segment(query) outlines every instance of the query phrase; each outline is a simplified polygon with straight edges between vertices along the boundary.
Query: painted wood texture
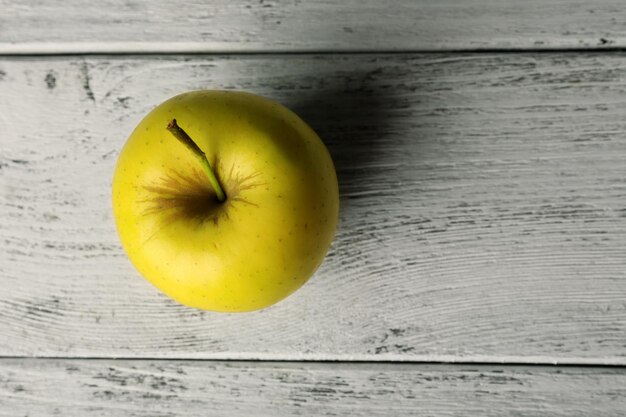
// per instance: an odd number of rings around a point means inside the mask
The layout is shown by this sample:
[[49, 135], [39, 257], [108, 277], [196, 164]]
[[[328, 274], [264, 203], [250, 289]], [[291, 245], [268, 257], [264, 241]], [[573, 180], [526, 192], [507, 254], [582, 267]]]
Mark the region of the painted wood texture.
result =
[[458, 416], [474, 415], [489, 416], [621, 416], [626, 408], [626, 375], [623, 368], [578, 368], [420, 365], [280, 363], [77, 360], [5, 360], [0, 361], [0, 416], [122, 416], [126, 417], [153, 416], [296, 416]]
[[[443, 55], [407, 55], [190, 57], [8, 58], [0, 59], [0, 336], [0, 355], [22, 356], [209, 358], [556, 362], [626, 364], [626, 143], [626, 57], [621, 54], [547, 54]], [[342, 197], [341, 223], [335, 243], [323, 266], [306, 286], [279, 305], [257, 313], [224, 315], [191, 310], [170, 301], [137, 275], [119, 245], [111, 215], [110, 184], [117, 153], [136, 124], [154, 105], [181, 91], [200, 88], [243, 89], [275, 98], [299, 112], [323, 137], [336, 162]]]
[[331, 0], [322, 1], [278, 0], [158, 1], [110, 0], [95, 2], [83, 0], [65, 0], [61, 3], [41, 0], [0, 0], [0, 53], [28, 53], [156, 52], [303, 51], [419, 51], [493, 48], [510, 49], [591, 48], [626, 47], [626, 26], [622, 20], [623, 2], [619, 0], [582, 1], [578, 0], [400, 0], [389, 2], [373, 0]]

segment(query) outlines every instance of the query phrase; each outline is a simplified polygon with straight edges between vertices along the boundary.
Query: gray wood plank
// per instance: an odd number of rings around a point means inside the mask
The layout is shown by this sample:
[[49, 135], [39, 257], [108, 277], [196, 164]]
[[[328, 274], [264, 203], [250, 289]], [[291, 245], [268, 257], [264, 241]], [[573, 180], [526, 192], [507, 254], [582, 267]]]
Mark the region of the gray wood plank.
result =
[[[478, 361], [601, 363], [626, 364], [626, 118], [626, 57], [622, 55], [575, 54], [457, 55], [413, 55], [188, 57], [0, 59], [0, 336], [0, 355], [220, 358]], [[167, 299], [136, 274], [119, 245], [111, 215], [110, 186], [115, 159], [128, 134], [151, 107], [180, 91], [201, 88], [243, 89], [272, 97], [295, 109], [319, 131], [329, 147], [337, 165], [342, 197], [341, 225], [332, 250], [317, 275], [297, 293], [273, 308], [250, 314], [221, 315], [186, 309]]]
[[626, 408], [626, 373], [623, 368], [575, 368], [444, 365], [312, 363], [268, 363], [180, 361], [44, 360], [0, 360], [0, 416], [105, 416], [110, 417], [169, 416], [253, 416], [257, 417], [298, 416], [468, 416], [621, 416]]
[[492, 48], [511, 49], [590, 48], [626, 47], [626, 27], [620, 17], [624, 4], [619, 0], [603, 0], [591, 2], [578, 0], [399, 0], [388, 2], [373, 0], [337, 0], [315, 1], [283, 0], [233, 0], [175, 2], [164, 0], [145, 2], [126, 0], [48, 2], [43, 0], [0, 0], [0, 53], [173, 52], [282, 51], [427, 51]]

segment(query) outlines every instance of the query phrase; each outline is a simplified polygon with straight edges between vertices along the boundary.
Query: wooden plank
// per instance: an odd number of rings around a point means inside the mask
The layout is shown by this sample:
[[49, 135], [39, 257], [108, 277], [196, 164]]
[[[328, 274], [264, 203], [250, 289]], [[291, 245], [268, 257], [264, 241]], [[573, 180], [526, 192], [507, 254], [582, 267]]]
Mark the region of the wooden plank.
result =
[[306, 416], [459, 416], [468, 414], [486, 416], [621, 416], [626, 405], [626, 374], [623, 368], [578, 368], [420, 365], [410, 364], [281, 363], [176, 361], [44, 360], [0, 360], [0, 416], [41, 415], [129, 417], [150, 416], [289, 416], [301, 415]]
[[[626, 364], [626, 139], [626, 57], [622, 55], [573, 54], [455, 55], [229, 57], [85, 58], [4, 59], [0, 61], [0, 185], [0, 355], [293, 359], [556, 362]], [[186, 309], [167, 299], [137, 275], [119, 246], [111, 214], [110, 184], [117, 153], [138, 121], [152, 106], [181, 91], [199, 88], [244, 89], [272, 97], [295, 109], [321, 133], [336, 161], [342, 196], [341, 225], [332, 250], [318, 273], [303, 289], [273, 308], [250, 314], [221, 315]]]
[[371, 0], [337, 0], [315, 1], [283, 0], [233, 0], [175, 2], [164, 0], [145, 2], [126, 0], [109, 0], [96, 2], [73, 0], [52, 3], [42, 0], [0, 0], [0, 53], [22, 54], [49, 53], [243, 52], [274, 51], [427, 51], [493, 49], [626, 48], [626, 28], [620, 18], [624, 3], [619, 0], [602, 0], [591, 3], [580, 0], [439, 0], [401, 0], [390, 2]]

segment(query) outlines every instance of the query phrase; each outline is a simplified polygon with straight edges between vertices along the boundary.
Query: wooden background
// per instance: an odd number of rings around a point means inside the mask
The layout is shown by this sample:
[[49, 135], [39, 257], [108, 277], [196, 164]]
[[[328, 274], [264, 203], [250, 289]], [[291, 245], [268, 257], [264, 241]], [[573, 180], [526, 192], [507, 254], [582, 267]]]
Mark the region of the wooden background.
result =
[[[626, 52], [626, 31], [621, 2], [549, 0], [335, 1], [136, 1], [0, 1], [0, 416], [240, 416], [341, 415], [384, 416], [479, 415], [618, 416], [626, 410]], [[271, 97], [294, 109], [319, 132], [333, 156], [339, 176], [342, 205], [339, 233], [322, 267], [302, 289], [275, 307], [249, 314], [219, 314], [187, 309], [166, 298], [137, 274], [120, 247], [111, 215], [110, 188], [115, 159], [131, 130], [152, 107], [174, 94], [200, 88], [245, 90]]]

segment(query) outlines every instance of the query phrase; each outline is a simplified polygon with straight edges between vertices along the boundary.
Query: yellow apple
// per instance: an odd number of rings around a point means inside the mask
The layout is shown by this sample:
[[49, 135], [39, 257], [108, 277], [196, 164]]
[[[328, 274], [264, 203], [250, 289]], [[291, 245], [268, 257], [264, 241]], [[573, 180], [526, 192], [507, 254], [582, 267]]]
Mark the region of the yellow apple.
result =
[[[280, 104], [253, 94], [227, 91], [192, 91], [174, 97], [157, 106], [139, 123], [121, 151], [115, 170], [112, 189], [113, 212], [122, 245], [137, 270], [161, 291], [184, 305], [208, 310], [230, 312], [255, 310], [275, 304], [303, 285], [320, 265], [332, 242], [338, 221], [339, 202], [337, 178], [331, 157], [319, 137], [301, 118]], [[220, 188], [225, 195], [220, 202]]]

